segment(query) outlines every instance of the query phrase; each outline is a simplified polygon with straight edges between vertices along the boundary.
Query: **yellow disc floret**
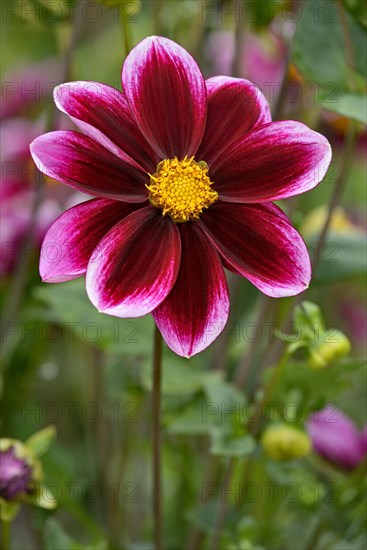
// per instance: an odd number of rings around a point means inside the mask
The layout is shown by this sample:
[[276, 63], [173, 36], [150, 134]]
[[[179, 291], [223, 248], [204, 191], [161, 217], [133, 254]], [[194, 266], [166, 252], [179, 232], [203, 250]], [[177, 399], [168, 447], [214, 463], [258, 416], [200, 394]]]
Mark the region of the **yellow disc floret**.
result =
[[208, 175], [208, 166], [204, 161], [196, 162], [193, 157], [189, 158], [186, 156], [183, 160], [173, 159], [166, 159], [159, 163], [156, 171], [153, 175], [149, 174], [151, 179], [150, 184], [146, 186], [150, 192], [149, 199], [152, 205], [163, 210], [163, 215], [169, 214], [176, 223], [181, 223], [199, 219], [200, 213], [218, 200], [218, 193], [211, 188], [213, 184]]

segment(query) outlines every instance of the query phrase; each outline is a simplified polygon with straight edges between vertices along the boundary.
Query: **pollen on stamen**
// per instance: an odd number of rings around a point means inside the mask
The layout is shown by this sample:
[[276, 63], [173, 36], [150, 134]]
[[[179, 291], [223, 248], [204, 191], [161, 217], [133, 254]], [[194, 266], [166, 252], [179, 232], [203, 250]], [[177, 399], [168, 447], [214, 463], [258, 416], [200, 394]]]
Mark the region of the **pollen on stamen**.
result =
[[165, 159], [158, 164], [156, 172], [153, 175], [149, 174], [150, 178], [150, 185], [145, 185], [150, 192], [149, 199], [152, 205], [158, 208], [162, 209], [162, 216], [167, 214], [177, 223], [181, 223], [199, 219], [200, 214], [218, 200], [218, 193], [211, 188], [213, 184], [208, 175], [208, 166], [204, 161], [196, 162], [193, 157], [189, 158], [186, 156], [183, 160], [173, 159]]

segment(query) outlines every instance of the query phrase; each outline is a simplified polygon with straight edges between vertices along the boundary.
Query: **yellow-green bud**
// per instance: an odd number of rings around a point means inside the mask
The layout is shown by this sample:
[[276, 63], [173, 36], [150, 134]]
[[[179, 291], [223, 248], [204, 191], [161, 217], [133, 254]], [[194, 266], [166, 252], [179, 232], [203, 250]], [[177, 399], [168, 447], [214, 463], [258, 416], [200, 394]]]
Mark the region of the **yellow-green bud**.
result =
[[338, 359], [342, 358], [350, 352], [351, 346], [350, 340], [340, 331], [331, 330], [324, 333], [323, 337], [323, 341], [316, 345], [315, 345], [310, 349], [309, 362], [310, 367], [314, 370], [320, 370], [325, 368]]
[[266, 428], [261, 438], [261, 443], [266, 454], [271, 458], [275, 460], [283, 460], [285, 461], [292, 460], [306, 456], [311, 452], [312, 445], [309, 436], [304, 432], [294, 427], [283, 424], [279, 424]]

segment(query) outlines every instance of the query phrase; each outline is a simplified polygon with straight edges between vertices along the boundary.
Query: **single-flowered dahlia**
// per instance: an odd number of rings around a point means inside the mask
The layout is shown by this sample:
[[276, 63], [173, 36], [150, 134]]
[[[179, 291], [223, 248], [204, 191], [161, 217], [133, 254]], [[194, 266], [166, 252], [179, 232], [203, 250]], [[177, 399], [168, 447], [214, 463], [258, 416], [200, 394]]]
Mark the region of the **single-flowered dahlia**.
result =
[[56, 131], [38, 137], [31, 145], [32, 156], [39, 169], [49, 176], [96, 197], [67, 211], [58, 218], [46, 236], [41, 254], [40, 273], [45, 282], [61, 282], [86, 274], [86, 289], [91, 302], [102, 312], [121, 317], [136, 317], [151, 313], [169, 347], [180, 355], [188, 357], [206, 348], [224, 328], [229, 313], [229, 299], [224, 267], [247, 278], [260, 290], [273, 298], [298, 294], [308, 287], [311, 273], [309, 257], [303, 240], [280, 209], [271, 202], [299, 194], [314, 187], [323, 178], [331, 159], [330, 145], [323, 136], [294, 121], [272, 122], [269, 107], [263, 95], [247, 80], [219, 76], [205, 81], [194, 59], [180, 46], [166, 38], [153, 36], [145, 39], [132, 50], [125, 60], [122, 71], [122, 92], [100, 83], [74, 82], [58, 86], [55, 91], [55, 101], [59, 109], [69, 115], [82, 132]]

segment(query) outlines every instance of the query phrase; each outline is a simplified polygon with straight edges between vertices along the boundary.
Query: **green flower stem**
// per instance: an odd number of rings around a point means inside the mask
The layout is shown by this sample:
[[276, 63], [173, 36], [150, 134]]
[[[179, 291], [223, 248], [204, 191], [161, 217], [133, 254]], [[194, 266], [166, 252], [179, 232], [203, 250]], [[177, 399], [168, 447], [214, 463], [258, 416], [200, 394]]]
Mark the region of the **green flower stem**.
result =
[[132, 45], [131, 32], [129, 22], [129, 16], [126, 10], [126, 5], [125, 1], [120, 3], [119, 15], [120, 21], [123, 37], [125, 51], [126, 57], [132, 49]]
[[[249, 374], [257, 353], [258, 346], [256, 344], [252, 344], [247, 351], [240, 361], [235, 374], [234, 382], [236, 386], [240, 389], [242, 389], [246, 381]], [[270, 313], [273, 306], [273, 300], [264, 295], [260, 295], [258, 302], [258, 312], [257, 317], [255, 320], [255, 325], [261, 328], [264, 323], [268, 317]]]
[[162, 362], [162, 337], [158, 327], [155, 327], [154, 339], [153, 362], [153, 380], [152, 403], [152, 411], [153, 427], [152, 434], [153, 438], [152, 442], [153, 456], [153, 496], [152, 503], [153, 507], [154, 529], [154, 541], [156, 550], [162, 550], [163, 546], [162, 523], [162, 507], [161, 454], [161, 394]]
[[[280, 380], [285, 367], [291, 355], [288, 347], [287, 347], [281, 357], [277, 365], [274, 370], [273, 374], [270, 380], [265, 389], [264, 395], [259, 404], [260, 414], [258, 414], [258, 410], [256, 413], [259, 419], [261, 419], [263, 411], [266, 405], [273, 393]], [[253, 422], [251, 426], [250, 432], [253, 433], [258, 425], [258, 422]]]
[[6, 521], [1, 521], [1, 549], [4, 550], [9, 550], [10, 548], [10, 522]]
[[[213, 536], [209, 546], [209, 550], [219, 550], [219, 546], [221, 533], [225, 521], [227, 510], [227, 502], [225, 498], [220, 504], [218, 512], [215, 519], [214, 530]], [[230, 486], [238, 459], [232, 457], [229, 461], [227, 469], [225, 474], [224, 485], [224, 494], [227, 494], [229, 486]]]
[[[340, 175], [336, 182], [331, 195], [326, 219], [318, 240], [317, 247], [314, 258], [312, 263], [313, 267], [320, 261], [320, 253], [324, 246], [334, 210], [339, 203], [347, 181], [355, 157], [354, 153], [357, 142], [357, 122], [351, 121], [345, 140], [345, 145], [341, 162], [340, 171]], [[299, 303], [303, 298], [301, 298], [295, 303]]]

